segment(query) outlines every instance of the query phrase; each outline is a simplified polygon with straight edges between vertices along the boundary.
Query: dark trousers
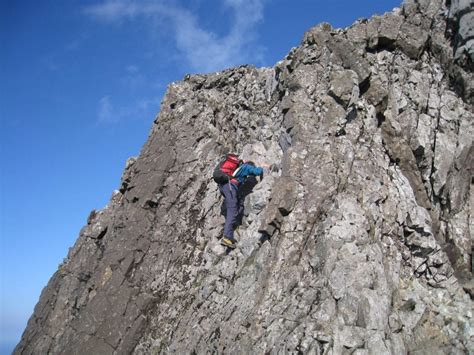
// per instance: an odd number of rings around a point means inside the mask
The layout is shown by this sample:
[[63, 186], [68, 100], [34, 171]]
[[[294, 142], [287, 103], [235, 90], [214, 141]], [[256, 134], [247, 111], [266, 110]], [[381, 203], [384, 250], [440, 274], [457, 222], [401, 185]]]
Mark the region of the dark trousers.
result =
[[233, 239], [234, 237], [234, 228], [239, 224], [241, 216], [243, 213], [243, 205], [242, 201], [239, 197], [239, 192], [237, 187], [232, 184], [226, 183], [219, 186], [220, 193], [224, 196], [224, 209], [221, 211], [224, 212], [226, 218], [224, 228], [224, 236]]

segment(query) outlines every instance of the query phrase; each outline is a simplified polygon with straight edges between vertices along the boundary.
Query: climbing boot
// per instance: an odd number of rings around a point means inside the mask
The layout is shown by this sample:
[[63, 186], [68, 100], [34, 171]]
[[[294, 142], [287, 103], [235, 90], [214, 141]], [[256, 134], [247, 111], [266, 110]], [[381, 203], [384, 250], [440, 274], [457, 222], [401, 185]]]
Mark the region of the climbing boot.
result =
[[232, 249], [236, 248], [236, 240], [232, 238], [229, 238], [224, 236], [221, 240], [221, 245], [225, 246]]

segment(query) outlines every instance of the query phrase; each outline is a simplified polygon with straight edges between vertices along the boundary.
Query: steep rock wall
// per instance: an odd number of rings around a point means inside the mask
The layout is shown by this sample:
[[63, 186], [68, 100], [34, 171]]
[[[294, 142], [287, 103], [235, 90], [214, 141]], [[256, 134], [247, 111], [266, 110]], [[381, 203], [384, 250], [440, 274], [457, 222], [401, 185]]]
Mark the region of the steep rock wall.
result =
[[[465, 17], [472, 15], [472, 1], [409, 1], [391, 13], [358, 22], [343, 31], [323, 24], [308, 31], [300, 45], [273, 68], [258, 69], [244, 66], [209, 75], [192, 75], [170, 86], [140, 157], [128, 160], [120, 186], [105, 209], [92, 212], [74, 247], [44, 290], [15, 353], [126, 354], [213, 352], [225, 353], [306, 352], [317, 354], [342, 354], [465, 353], [474, 347], [471, 257], [473, 149], [472, 54]], [[245, 218], [237, 231], [239, 248], [229, 253], [217, 242], [222, 233], [221, 197], [210, 175], [219, 158], [227, 151], [239, 152], [245, 158], [272, 165], [246, 198]]]

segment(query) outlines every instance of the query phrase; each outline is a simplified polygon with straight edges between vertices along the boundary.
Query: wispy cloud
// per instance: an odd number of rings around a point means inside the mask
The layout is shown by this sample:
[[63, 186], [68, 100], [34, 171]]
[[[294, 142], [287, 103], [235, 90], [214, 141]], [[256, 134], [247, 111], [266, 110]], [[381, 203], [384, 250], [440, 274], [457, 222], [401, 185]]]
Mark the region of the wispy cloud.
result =
[[[132, 18], [140, 14], [153, 13], [157, 11], [157, 5], [149, 4], [143, 4], [141, 5], [128, 0], [108, 0], [104, 2], [99, 4], [89, 6], [84, 9], [85, 13], [90, 15], [95, 16], [105, 21], [114, 22], [123, 20], [125, 18]], [[151, 5], [154, 8], [150, 8]]]
[[48, 51], [43, 57], [40, 57], [42, 63], [47, 70], [52, 71], [58, 71], [64, 68], [69, 61], [71, 56], [76, 56], [82, 45], [88, 38], [88, 35], [85, 33], [81, 33], [78, 37], [65, 44], [64, 46], [55, 47], [52, 51]]
[[130, 74], [134, 74], [138, 72], [139, 70], [138, 66], [134, 65], [129, 65], [125, 68], [126, 70], [126, 72]]
[[132, 92], [141, 88], [147, 85], [148, 81], [145, 75], [141, 72], [139, 67], [135, 65], [129, 65], [125, 67], [125, 73], [121, 76], [120, 80], [123, 84], [125, 86]]
[[136, 21], [143, 18], [148, 20], [150, 30], [160, 29], [166, 31], [171, 28], [176, 49], [182, 53], [190, 70], [200, 72], [207, 72], [219, 70], [232, 66], [245, 63], [258, 61], [264, 49], [256, 41], [256, 27], [263, 19], [264, 0], [223, 0], [224, 7], [232, 12], [233, 20], [228, 29], [226, 35], [219, 36], [216, 32], [204, 29], [198, 16], [187, 8], [176, 3], [165, 0], [146, 1], [118, 0], [107, 0], [101, 3], [87, 7], [84, 11], [88, 15], [108, 23], [122, 23], [126, 21]]
[[104, 96], [99, 100], [98, 117], [100, 123], [107, 123], [116, 122], [118, 118], [115, 114], [114, 116], [113, 107], [110, 98], [110, 96]]
[[99, 124], [113, 124], [128, 119], [134, 119], [144, 117], [149, 117], [150, 112], [157, 112], [160, 102], [160, 98], [158, 97], [140, 98], [133, 101], [127, 105], [118, 105], [114, 104], [110, 95], [108, 95], [101, 98], [98, 103], [98, 110], [97, 112]]

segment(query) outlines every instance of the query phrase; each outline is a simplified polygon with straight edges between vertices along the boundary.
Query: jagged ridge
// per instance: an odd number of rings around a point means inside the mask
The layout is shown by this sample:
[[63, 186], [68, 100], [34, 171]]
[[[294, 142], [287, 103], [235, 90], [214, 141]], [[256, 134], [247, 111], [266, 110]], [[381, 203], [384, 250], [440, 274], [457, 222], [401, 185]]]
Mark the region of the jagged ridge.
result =
[[[273, 68], [261, 69], [246, 66], [208, 75], [194, 75], [170, 86], [140, 157], [128, 160], [120, 188], [105, 209], [91, 214], [76, 243], [44, 291], [15, 354], [68, 353], [106, 354], [111, 353], [264, 352], [359, 353], [464, 353], [474, 347], [470, 274], [472, 184], [472, 40], [463, 23], [472, 13], [472, 3], [464, 1], [451, 2], [435, 1], [408, 1], [397, 11], [359, 22], [342, 31], [324, 24], [307, 31], [301, 44]], [[236, 151], [254, 161], [272, 163], [271, 171], [247, 198], [244, 223], [237, 232], [240, 248], [227, 255], [216, 239], [222, 232], [219, 192], [209, 177], [214, 165], [226, 151]]]

